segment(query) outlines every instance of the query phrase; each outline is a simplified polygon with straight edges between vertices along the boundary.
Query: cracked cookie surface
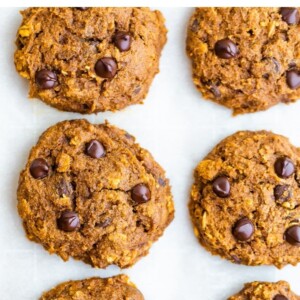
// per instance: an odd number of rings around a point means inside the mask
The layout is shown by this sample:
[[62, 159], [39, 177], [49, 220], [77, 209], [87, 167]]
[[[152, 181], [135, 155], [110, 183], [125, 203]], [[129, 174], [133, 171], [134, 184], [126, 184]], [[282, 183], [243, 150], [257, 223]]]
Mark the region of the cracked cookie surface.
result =
[[186, 51], [192, 62], [193, 81], [197, 88], [201, 92], [203, 97], [232, 109], [234, 114], [249, 113], [264, 110], [280, 102], [287, 103], [293, 102], [300, 98], [300, 50], [299, 46], [300, 40], [300, 8], [197, 8], [189, 21]]
[[19, 74], [29, 80], [29, 97], [38, 98], [57, 109], [83, 113], [94, 113], [108, 110], [112, 111], [119, 110], [129, 105], [139, 103], [145, 98], [151, 83], [155, 75], [159, 70], [159, 58], [163, 47], [166, 41], [166, 30], [162, 14], [158, 11], [152, 11], [147, 8], [29, 8], [21, 12], [23, 17], [22, 23], [18, 31], [15, 56], [15, 65]]
[[300, 297], [295, 294], [291, 291], [288, 283], [284, 281], [279, 281], [275, 283], [267, 282], [259, 282], [255, 281], [257, 282], [246, 283], [243, 290], [236, 294], [228, 298], [228, 300], [249, 300], [247, 299], [256, 300], [299, 300]]
[[125, 299], [128, 300], [144, 300], [144, 298], [140, 291], [136, 288], [134, 284], [130, 282], [129, 278], [125, 275], [120, 275], [115, 277], [107, 278], [98, 278], [96, 277], [88, 279], [74, 281], [70, 281], [62, 283], [55, 287], [49, 291], [44, 293], [40, 298], [40, 300], [99, 300], [108, 300], [106, 299], [115, 300]]
[[279, 268], [287, 264], [296, 265], [300, 260], [300, 254], [299, 250], [300, 242], [300, 150], [289, 143], [288, 139], [280, 135], [265, 131], [242, 131], [234, 134], [221, 141], [198, 165], [194, 172], [195, 181], [192, 187], [189, 207], [194, 227], [194, 231], [200, 242], [205, 248], [213, 254], [218, 255], [235, 263], [249, 265], [274, 265]]
[[95, 267], [105, 268], [109, 265], [114, 264], [122, 268], [131, 266], [141, 257], [147, 254], [151, 244], [161, 236], [164, 230], [173, 218], [174, 212], [173, 202], [169, 183], [164, 171], [154, 160], [150, 153], [135, 143], [135, 139], [124, 131], [108, 124], [93, 125], [85, 120], [73, 120], [59, 123], [46, 130], [40, 138], [36, 146], [32, 148], [25, 168], [20, 174], [18, 193], [18, 208], [28, 238], [43, 245], [48, 252], [57, 254], [66, 261], [70, 257], [83, 261]]

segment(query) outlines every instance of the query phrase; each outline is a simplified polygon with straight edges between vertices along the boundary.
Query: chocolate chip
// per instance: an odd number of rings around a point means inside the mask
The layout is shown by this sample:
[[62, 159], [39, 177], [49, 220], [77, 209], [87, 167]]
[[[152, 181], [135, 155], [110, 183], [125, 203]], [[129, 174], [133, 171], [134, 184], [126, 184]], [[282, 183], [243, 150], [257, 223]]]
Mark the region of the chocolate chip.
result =
[[88, 7], [74, 7], [79, 10], [84, 11], [88, 9]]
[[73, 194], [73, 187], [71, 183], [66, 181], [67, 180], [62, 179], [57, 186], [57, 189], [59, 197], [70, 196]]
[[295, 246], [300, 246], [300, 226], [298, 225], [294, 225], [286, 229], [284, 236], [286, 241], [292, 245]]
[[288, 86], [292, 89], [298, 89], [300, 86], [300, 70], [296, 69], [294, 69], [286, 72], [286, 81]]
[[221, 93], [219, 89], [216, 85], [212, 84], [209, 89], [210, 89], [210, 90], [216, 98], [217, 98], [221, 97]]
[[234, 42], [227, 38], [217, 41], [214, 48], [217, 56], [224, 59], [228, 59], [235, 58], [238, 54], [238, 48], [236, 44]]
[[300, 18], [299, 13], [297, 8], [293, 7], [283, 7], [280, 9], [280, 13], [282, 16], [283, 21], [290, 25], [297, 25], [299, 22]]
[[46, 69], [42, 69], [44, 70], [37, 71], [35, 76], [35, 80], [39, 88], [44, 89], [51, 89], [56, 86], [58, 82], [56, 73]]
[[194, 32], [198, 31], [199, 27], [199, 21], [196, 19], [195, 19], [192, 24], [191, 26], [191, 30]]
[[215, 194], [219, 197], [224, 198], [228, 197], [230, 194], [230, 183], [227, 177], [225, 176], [220, 176], [216, 178], [215, 178], [213, 182], [213, 190]]
[[97, 140], [91, 140], [86, 146], [86, 154], [93, 158], [100, 158], [105, 156], [106, 152], [104, 146]]
[[70, 232], [74, 231], [79, 228], [80, 224], [79, 218], [77, 214], [78, 213], [76, 213], [72, 211], [64, 211], [61, 215], [59, 219], [57, 219], [57, 222], [58, 228], [66, 232]]
[[288, 300], [288, 298], [280, 294], [278, 294], [274, 296], [273, 299], [274, 300]]
[[111, 218], [109, 218], [105, 219], [106, 220], [100, 222], [95, 225], [98, 227], [105, 228], [110, 225], [112, 221]]
[[133, 200], [135, 204], [141, 204], [146, 202], [150, 200], [151, 196], [149, 188], [144, 184], [139, 184], [135, 186], [134, 186], [132, 190], [131, 189], [131, 194], [132, 200]]
[[234, 263], [239, 264], [241, 264], [241, 260], [238, 256], [234, 255], [231, 256], [234, 262]]
[[287, 157], [281, 157], [277, 159], [274, 166], [276, 174], [280, 177], [285, 179], [289, 177], [295, 172], [295, 168], [294, 164], [291, 159], [290, 159]]
[[284, 201], [288, 200], [290, 198], [290, 194], [289, 187], [288, 185], [276, 185], [274, 189], [274, 194], [275, 200], [279, 200]]
[[116, 75], [117, 69], [117, 65], [115, 59], [114, 59], [110, 57], [105, 57], [98, 60], [95, 65], [95, 71], [97, 75], [103, 78], [107, 78], [111, 79], [112, 78]]
[[31, 164], [30, 168], [30, 172], [33, 178], [38, 179], [42, 179], [48, 176], [49, 170], [49, 166], [46, 160], [42, 158], [36, 158]]
[[158, 180], [159, 185], [164, 186], [162, 187], [166, 186], [166, 183], [164, 179], [160, 178]]
[[252, 236], [254, 232], [254, 226], [252, 222], [248, 218], [244, 217], [236, 222], [233, 228], [233, 230], [232, 232], [235, 238], [240, 241], [245, 241], [249, 240]]
[[130, 34], [126, 32], [118, 32], [114, 37], [114, 43], [117, 48], [122, 52], [127, 51], [130, 49], [132, 40]]

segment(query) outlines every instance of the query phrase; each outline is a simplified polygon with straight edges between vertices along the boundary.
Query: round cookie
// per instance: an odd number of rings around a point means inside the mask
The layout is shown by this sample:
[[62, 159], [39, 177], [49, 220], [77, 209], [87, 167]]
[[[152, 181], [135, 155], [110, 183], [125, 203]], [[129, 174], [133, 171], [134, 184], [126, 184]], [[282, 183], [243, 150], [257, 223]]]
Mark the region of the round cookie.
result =
[[186, 51], [192, 62], [193, 82], [205, 98], [232, 109], [234, 114], [249, 113], [264, 110], [280, 102], [287, 103], [293, 102], [300, 98], [300, 50], [299, 46], [300, 40], [300, 8], [197, 8], [189, 21]]
[[257, 282], [253, 282], [245, 284], [244, 289], [235, 295], [228, 298], [228, 300], [249, 300], [247, 299], [256, 300], [299, 300], [300, 297], [295, 294], [291, 291], [288, 283], [284, 281], [279, 281], [275, 283], [265, 282], [259, 282], [255, 281]]
[[77, 299], [84, 300], [118, 300], [122, 299], [131, 300], [145, 300], [142, 294], [129, 279], [126, 275], [120, 275], [115, 277], [107, 278], [101, 278], [97, 277], [83, 280], [65, 282], [60, 284], [49, 291], [44, 293], [40, 298], [40, 300], [73, 300]]
[[21, 12], [23, 17], [22, 23], [18, 31], [15, 56], [15, 65], [19, 74], [30, 81], [29, 97], [38, 98], [50, 105], [60, 110], [84, 113], [94, 113], [108, 110], [112, 111], [119, 110], [131, 104], [141, 103], [146, 96], [151, 83], [155, 75], [159, 70], [159, 58], [163, 47], [166, 41], [166, 30], [162, 14], [158, 11], [152, 11], [147, 8], [110, 8], [93, 7], [89, 8], [29, 8]]
[[213, 254], [218, 255], [235, 263], [249, 265], [274, 265], [279, 268], [287, 264], [296, 265], [300, 260], [300, 158], [300, 153], [299, 149], [291, 145], [287, 138], [265, 131], [242, 131], [234, 134], [221, 141], [198, 165], [194, 173], [195, 181], [192, 187], [189, 207], [194, 227], [194, 231], [200, 242], [205, 248]]
[[67, 260], [71, 257], [85, 262], [95, 267], [104, 268], [112, 264], [125, 268], [131, 266], [141, 257], [147, 254], [153, 242], [159, 238], [174, 216], [174, 207], [169, 182], [166, 178], [164, 170], [156, 163], [150, 153], [136, 144], [133, 137], [124, 131], [108, 124], [94, 125], [85, 120], [74, 120], [59, 123], [51, 127], [42, 134], [36, 146], [32, 148], [25, 168], [20, 175], [18, 191], [18, 210], [23, 222], [27, 236], [30, 240], [40, 243], [48, 252], [58, 254], [63, 260]]

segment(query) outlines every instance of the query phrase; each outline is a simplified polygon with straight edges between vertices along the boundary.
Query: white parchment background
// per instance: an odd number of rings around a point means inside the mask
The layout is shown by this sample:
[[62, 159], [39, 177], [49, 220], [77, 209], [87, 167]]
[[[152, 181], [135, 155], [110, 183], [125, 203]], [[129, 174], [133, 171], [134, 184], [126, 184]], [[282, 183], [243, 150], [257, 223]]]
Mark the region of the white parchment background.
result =
[[[221, 139], [238, 130], [247, 129], [266, 129], [288, 136], [295, 145], [300, 146], [300, 102], [288, 106], [279, 105], [265, 112], [235, 117], [227, 109], [202, 99], [192, 84], [190, 66], [184, 50], [186, 25], [192, 9], [188, 8], [162, 8], [169, 31], [168, 42], [163, 52], [160, 66], [161, 72], [156, 77], [144, 105], [136, 105], [117, 113], [100, 113], [94, 116], [85, 116], [92, 122], [100, 123], [106, 119], [134, 135], [142, 146], [150, 150], [156, 159], [166, 170], [172, 184], [176, 208], [176, 218], [160, 240], [153, 246], [148, 256], [142, 259], [132, 269], [124, 270], [138, 286], [148, 300], [225, 300], [228, 296], [242, 288], [244, 282], [256, 280], [265, 280], [272, 281], [284, 279], [290, 282], [294, 290], [300, 294], [299, 276], [300, 267], [286, 267], [280, 271], [273, 267], [249, 267], [236, 265], [209, 254], [198, 243], [193, 234], [187, 210], [187, 205], [194, 167]], [[19, 173], [26, 161], [29, 150], [36, 142], [38, 137], [45, 129], [59, 121], [85, 117], [78, 114], [60, 112], [36, 100], [27, 100], [27, 82], [16, 74], [13, 62], [14, 40], [21, 19], [17, 8], [0, 8], [0, 91], [1, 95], [0, 120], [0, 272], [0, 300], [38, 299], [42, 292], [65, 280], [86, 278], [92, 276], [109, 276], [121, 273], [117, 267], [111, 267], [105, 270], [97, 270], [80, 262], [71, 260], [65, 263], [55, 255], [50, 256], [42, 247], [27, 240], [16, 210], [16, 191]]]

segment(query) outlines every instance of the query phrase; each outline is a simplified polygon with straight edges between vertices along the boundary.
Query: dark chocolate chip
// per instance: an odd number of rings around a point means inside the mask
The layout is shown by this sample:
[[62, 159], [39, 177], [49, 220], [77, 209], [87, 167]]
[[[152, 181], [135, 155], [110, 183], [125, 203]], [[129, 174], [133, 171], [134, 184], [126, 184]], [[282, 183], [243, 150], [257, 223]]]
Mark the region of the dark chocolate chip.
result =
[[213, 182], [213, 190], [215, 194], [219, 197], [224, 198], [228, 197], [230, 194], [230, 183], [227, 177], [225, 176], [220, 176], [216, 178], [215, 178]]
[[65, 211], [61, 214], [60, 218], [57, 219], [57, 222], [58, 228], [66, 232], [70, 232], [74, 231], [79, 228], [80, 224], [79, 218], [77, 214], [78, 213], [76, 213], [72, 211]]
[[104, 146], [97, 140], [91, 140], [86, 146], [86, 154], [93, 158], [100, 158], [105, 156], [106, 152]]
[[238, 54], [238, 48], [236, 44], [234, 42], [227, 38], [217, 41], [214, 48], [217, 56], [224, 59], [228, 59], [235, 58]]
[[134, 186], [132, 190], [131, 191], [131, 197], [135, 204], [141, 204], [149, 201], [151, 197], [151, 194], [149, 188], [144, 184], [139, 184], [135, 186]]
[[191, 31], [196, 32], [198, 31], [199, 27], [199, 21], [196, 19], [195, 19], [192, 24], [191, 27]]
[[241, 264], [241, 260], [238, 256], [234, 255], [231, 256], [234, 262], [234, 263], [239, 264]]
[[240, 241], [245, 241], [249, 240], [252, 236], [254, 232], [254, 226], [252, 222], [248, 218], [244, 217], [236, 222], [233, 228], [233, 230], [232, 232], [235, 238]]
[[46, 160], [42, 158], [36, 158], [31, 164], [30, 168], [30, 172], [33, 178], [38, 179], [42, 179], [48, 176], [49, 172], [49, 166]]
[[59, 197], [68, 196], [72, 196], [73, 192], [73, 187], [71, 183], [66, 181], [67, 180], [62, 179], [58, 184], [57, 186], [57, 190], [59, 195]]
[[216, 98], [220, 98], [221, 97], [221, 93], [219, 89], [216, 85], [213, 84], [209, 86], [211, 87], [209, 88], [212, 93]]
[[286, 229], [284, 236], [286, 241], [290, 244], [294, 246], [300, 246], [300, 226], [298, 225], [294, 225]]
[[46, 69], [42, 69], [44, 70], [37, 71], [35, 76], [35, 80], [39, 88], [44, 89], [50, 89], [54, 88], [57, 84], [58, 82], [56, 73]]
[[286, 72], [286, 81], [288, 86], [292, 89], [298, 89], [300, 86], [300, 70], [296, 69], [293, 69]]
[[159, 185], [164, 187], [165, 185], [166, 187], [166, 183], [164, 179], [160, 178], [158, 180]]
[[283, 7], [280, 9], [280, 13], [282, 16], [283, 21], [290, 25], [296, 25], [299, 23], [300, 17], [299, 13], [297, 8], [293, 7]]
[[112, 78], [116, 75], [117, 69], [117, 65], [115, 59], [114, 59], [110, 57], [105, 57], [98, 60], [95, 65], [95, 71], [97, 75], [103, 78], [107, 78], [111, 79]]
[[288, 298], [280, 294], [278, 294], [274, 296], [273, 299], [274, 300], [288, 300]]
[[131, 45], [132, 39], [129, 33], [125, 32], [118, 32], [114, 37], [114, 43], [117, 48], [122, 52], [127, 51], [130, 49]]
[[277, 159], [274, 166], [276, 174], [280, 177], [285, 179], [289, 177], [295, 172], [295, 168], [294, 164], [291, 159], [290, 159], [287, 157], [281, 157]]
[[88, 7], [74, 7], [79, 10], [84, 11], [88, 9]]
[[105, 228], [110, 225], [112, 221], [111, 218], [106, 218], [105, 220], [100, 222], [95, 225], [98, 227]]
[[275, 200], [279, 200], [284, 201], [288, 200], [290, 198], [290, 194], [289, 187], [288, 185], [276, 185], [274, 189], [274, 194]]

